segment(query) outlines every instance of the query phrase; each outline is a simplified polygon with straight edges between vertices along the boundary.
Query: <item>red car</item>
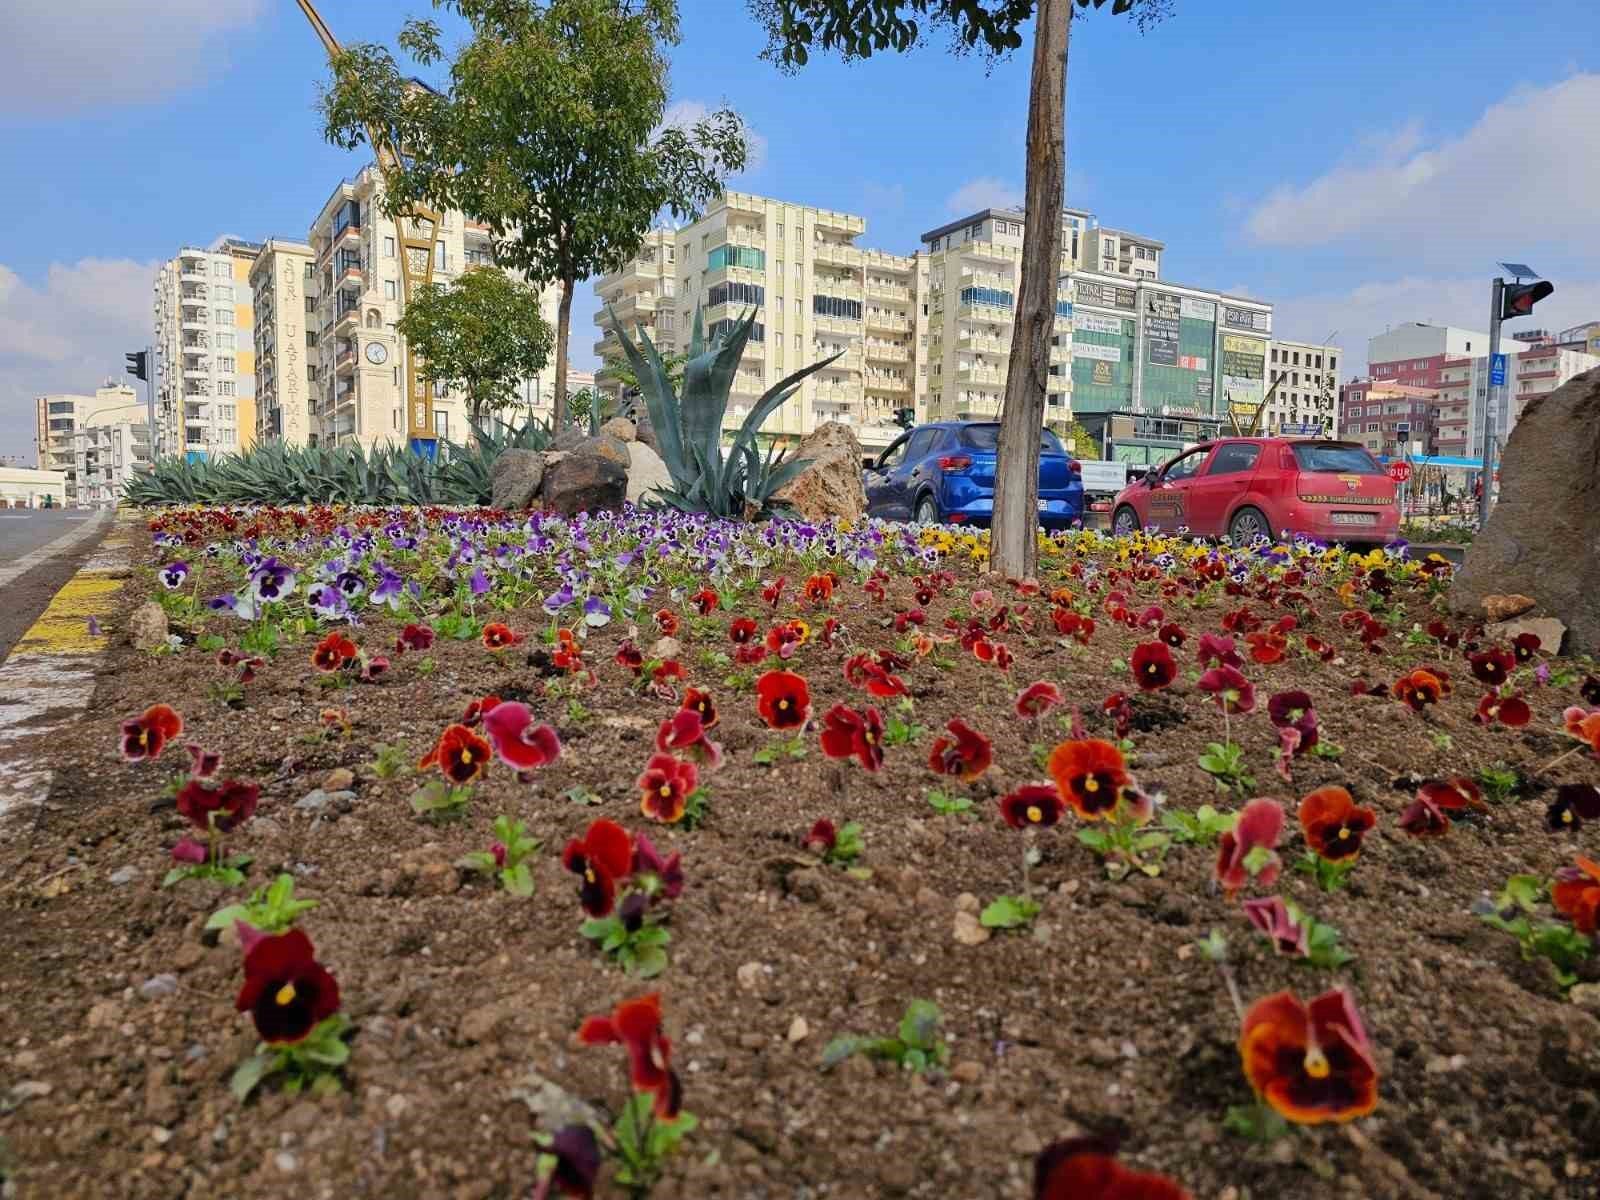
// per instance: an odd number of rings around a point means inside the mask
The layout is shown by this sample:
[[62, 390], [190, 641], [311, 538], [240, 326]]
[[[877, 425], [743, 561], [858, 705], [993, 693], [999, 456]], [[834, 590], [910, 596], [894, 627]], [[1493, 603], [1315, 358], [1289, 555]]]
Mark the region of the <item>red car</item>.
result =
[[1118, 493], [1112, 517], [1113, 532], [1124, 535], [1149, 526], [1171, 534], [1183, 527], [1190, 536], [1219, 537], [1227, 534], [1237, 546], [1262, 535], [1303, 534], [1325, 541], [1389, 542], [1398, 535], [1400, 517], [1395, 497], [1396, 487], [1382, 466], [1360, 444], [1296, 438], [1229, 438], [1205, 443], [1178, 456]]

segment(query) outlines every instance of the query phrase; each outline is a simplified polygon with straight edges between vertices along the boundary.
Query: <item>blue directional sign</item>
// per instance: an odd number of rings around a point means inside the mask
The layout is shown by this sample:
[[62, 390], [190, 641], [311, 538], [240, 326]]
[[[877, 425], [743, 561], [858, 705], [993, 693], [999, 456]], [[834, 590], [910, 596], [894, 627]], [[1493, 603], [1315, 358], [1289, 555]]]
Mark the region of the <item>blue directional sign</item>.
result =
[[1491, 361], [1491, 386], [1498, 387], [1505, 386], [1508, 355], [1503, 353], [1493, 355]]

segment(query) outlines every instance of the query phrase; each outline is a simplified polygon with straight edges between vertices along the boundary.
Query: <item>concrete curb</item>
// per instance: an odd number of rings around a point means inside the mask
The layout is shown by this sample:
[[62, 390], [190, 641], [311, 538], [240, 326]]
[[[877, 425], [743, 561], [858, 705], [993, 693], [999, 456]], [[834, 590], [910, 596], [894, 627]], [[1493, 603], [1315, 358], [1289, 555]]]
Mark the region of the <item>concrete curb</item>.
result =
[[37, 817], [48, 797], [55, 772], [36, 764], [36, 757], [26, 752], [28, 745], [59, 737], [84, 717], [92, 700], [99, 667], [112, 642], [108, 633], [90, 633], [89, 618], [107, 619], [128, 577], [134, 548], [143, 545], [144, 517], [132, 511], [116, 513], [111, 529], [93, 555], [57, 593], [0, 666], [0, 845], [13, 840], [20, 820]]

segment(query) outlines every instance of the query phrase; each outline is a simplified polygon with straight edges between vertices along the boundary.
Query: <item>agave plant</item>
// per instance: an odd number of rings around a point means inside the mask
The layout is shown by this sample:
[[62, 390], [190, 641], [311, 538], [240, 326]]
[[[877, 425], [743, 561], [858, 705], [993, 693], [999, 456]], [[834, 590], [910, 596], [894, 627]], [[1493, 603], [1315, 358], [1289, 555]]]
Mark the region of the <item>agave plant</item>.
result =
[[774, 510], [773, 494], [808, 467], [810, 460], [787, 460], [770, 446], [764, 458], [756, 446], [760, 426], [796, 391], [805, 377], [829, 365], [838, 355], [826, 358], [780, 380], [762, 395], [733, 434], [725, 457], [721, 434], [731, 386], [757, 314], [754, 309], [708, 343], [704, 339], [701, 310], [697, 305], [683, 378], [681, 399], [674, 387], [668, 367], [643, 328], [638, 328], [639, 346], [631, 341], [608, 306], [614, 328], [639, 385], [673, 486], [657, 492], [664, 502], [680, 510], [736, 519], [767, 514]]

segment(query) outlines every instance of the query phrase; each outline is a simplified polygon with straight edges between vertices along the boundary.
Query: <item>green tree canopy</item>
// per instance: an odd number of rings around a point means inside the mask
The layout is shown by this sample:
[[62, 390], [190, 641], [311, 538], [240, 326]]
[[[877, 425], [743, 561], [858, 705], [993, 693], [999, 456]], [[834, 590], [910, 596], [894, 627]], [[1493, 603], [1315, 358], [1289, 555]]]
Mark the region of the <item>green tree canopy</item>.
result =
[[[663, 124], [668, 94], [665, 49], [679, 38], [676, 0], [433, 0], [467, 20], [472, 35], [454, 54], [443, 89], [417, 85], [385, 47], [354, 44], [333, 60], [333, 81], [322, 100], [326, 137], [347, 149], [363, 143], [368, 125], [384, 131], [402, 151], [400, 172], [385, 191], [385, 209], [396, 215], [419, 203], [457, 209], [491, 229], [497, 263], [521, 270], [535, 285], [561, 284], [556, 350], [555, 413], [557, 428], [565, 422], [567, 356], [573, 291], [580, 280], [622, 267], [662, 211], [692, 217], [746, 161], [743, 123], [733, 111], [721, 109], [686, 127]], [[439, 26], [428, 20], [412, 20], [399, 33], [399, 47], [424, 68], [444, 60]]]
[[[904, 51], [923, 43], [930, 28], [949, 32], [957, 53], [976, 48], [1000, 58], [1023, 45], [1022, 25], [1035, 21], [1027, 131], [1024, 241], [1000, 437], [991, 539], [993, 569], [1019, 579], [1035, 574], [1037, 558], [1038, 429], [1043, 424], [1061, 245], [1060, 210], [1065, 198], [1065, 86], [1071, 17], [1076, 9], [1102, 8], [1108, 0], [747, 0], [750, 10], [770, 36], [764, 56], [788, 71], [804, 66], [813, 48], [834, 51], [847, 60], [867, 57], [880, 50]], [[1171, 0], [1109, 0], [1112, 13], [1131, 13], [1142, 27], [1166, 14]]]
[[466, 394], [470, 418], [477, 427], [485, 414], [510, 405], [515, 399], [518, 382], [545, 369], [553, 343], [553, 331], [539, 312], [539, 292], [493, 268], [481, 267], [468, 270], [447, 286], [433, 285], [420, 289], [397, 324], [397, 330], [421, 358], [420, 371], [429, 382]]

